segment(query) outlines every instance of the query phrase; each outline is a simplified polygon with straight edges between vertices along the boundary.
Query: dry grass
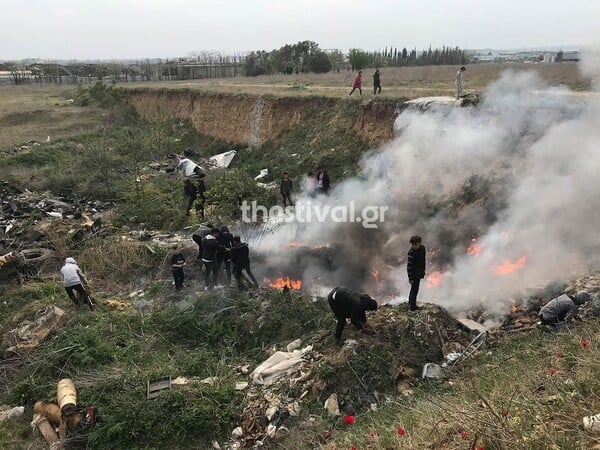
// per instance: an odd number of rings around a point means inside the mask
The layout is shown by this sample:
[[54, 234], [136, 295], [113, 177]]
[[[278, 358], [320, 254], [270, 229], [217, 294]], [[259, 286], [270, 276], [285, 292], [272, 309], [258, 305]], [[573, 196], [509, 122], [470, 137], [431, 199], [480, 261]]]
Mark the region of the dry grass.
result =
[[[129, 83], [124, 87], [134, 87], [187, 88], [210, 92], [242, 93], [259, 95], [270, 94], [286, 96], [315, 96], [338, 97], [348, 95], [355, 73], [344, 71], [339, 73], [284, 75], [197, 80], [176, 82], [140, 83]], [[426, 66], [422, 67], [386, 68], [380, 69], [383, 89], [382, 94], [383, 98], [415, 98], [425, 96], [450, 95], [454, 94], [454, 82], [455, 66]], [[486, 64], [470, 65], [464, 77], [465, 92], [480, 92], [492, 81], [498, 78], [503, 70], [534, 70], [551, 85], [565, 84], [574, 90], [581, 91], [589, 90], [590, 82], [581, 75], [578, 65], [569, 63], [559, 64], [533, 64], [505, 63], [503, 64]], [[363, 95], [372, 96], [372, 79], [373, 69], [364, 70], [364, 84]]]
[[48, 136], [53, 140], [97, 129], [103, 121], [103, 111], [94, 107], [79, 108], [66, 100], [72, 98], [74, 88], [66, 87], [46, 85], [47, 86], [6, 86], [0, 87], [0, 148], [9, 147], [33, 140], [45, 142]]
[[[311, 430], [313, 438], [317, 433], [323, 449], [423, 449], [427, 448], [442, 449], [568, 449], [599, 448], [600, 438], [583, 430], [582, 417], [600, 413], [599, 379], [597, 375], [600, 368], [600, 347], [597, 340], [599, 323], [595, 320], [554, 336], [539, 332], [514, 337], [489, 352], [475, 358], [461, 371], [450, 376], [450, 382], [421, 385], [412, 397], [396, 399], [377, 411], [358, 415], [354, 426], [350, 427], [343, 424], [341, 420], [320, 423]], [[306, 429], [303, 434], [292, 431], [286, 448], [306, 448]], [[581, 345], [581, 340], [590, 340], [588, 348]], [[400, 426], [406, 431], [406, 435], [398, 435]], [[323, 439], [323, 435], [329, 432], [332, 439]]]

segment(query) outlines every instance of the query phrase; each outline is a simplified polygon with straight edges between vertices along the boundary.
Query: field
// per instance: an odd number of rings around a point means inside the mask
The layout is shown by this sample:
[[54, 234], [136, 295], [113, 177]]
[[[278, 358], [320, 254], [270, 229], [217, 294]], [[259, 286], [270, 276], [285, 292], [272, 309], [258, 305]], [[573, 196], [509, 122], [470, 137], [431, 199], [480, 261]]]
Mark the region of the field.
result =
[[[319, 96], [336, 97], [347, 95], [351, 87], [355, 73], [343, 71], [338, 73], [285, 75], [229, 78], [143, 84], [137, 83], [128, 85], [170, 88], [190, 88], [213, 92], [230, 92], [262, 95], [267, 94], [294, 96], [315, 95]], [[382, 96], [388, 98], [415, 98], [429, 96], [454, 95], [454, 75], [457, 68], [453, 66], [425, 66], [420, 67], [386, 68], [380, 69], [382, 84]], [[545, 64], [500, 63], [470, 65], [464, 75], [463, 85], [466, 93], [480, 92], [492, 81], [498, 78], [503, 70], [534, 70], [551, 85], [564, 84], [573, 90], [580, 91], [590, 90], [589, 80], [583, 78], [576, 64]], [[373, 69], [366, 69], [363, 73], [363, 96], [372, 97], [372, 79]]]
[[[173, 162], [168, 156], [192, 147], [199, 159], [234, 148], [238, 151], [233, 169], [208, 172], [209, 220], [234, 224], [240, 199], [264, 197], [264, 204], [277, 201], [276, 193], [259, 189], [253, 177], [265, 166], [272, 174], [260, 181], [276, 181], [285, 169], [294, 178], [320, 164], [330, 168], [335, 181], [354, 175], [361, 156], [374, 147], [355, 130], [363, 109], [358, 96], [346, 96], [354, 74], [345, 72], [339, 74], [283, 76], [122, 85], [180, 89], [174, 103], [164, 122], [148, 123], [119, 100], [109, 108], [101, 95], [78, 107], [73, 87], [0, 87], [0, 181], [24, 191], [27, 202], [12, 218], [14, 231], [0, 229], [0, 242], [9, 251], [27, 244], [55, 250], [57, 257], [20, 284], [15, 280], [0, 285], [0, 341], [46, 306], [55, 305], [67, 311], [68, 322], [23, 358], [0, 361], [0, 404], [25, 405], [25, 416], [0, 422], [0, 448], [31, 449], [46, 448], [30, 426], [34, 401], [52, 401], [59, 378], [71, 377], [77, 385], [80, 406], [97, 405], [101, 421], [74, 433], [65, 448], [184, 448], [213, 448], [213, 440], [225, 444], [234, 428], [242, 425], [248, 448], [264, 437], [263, 448], [306, 449], [559, 449], [600, 448], [600, 438], [583, 430], [581, 417], [600, 413], [599, 319], [590, 318], [553, 336], [534, 327], [538, 305], [518, 304], [530, 328], [491, 335], [477, 354], [446, 370], [442, 379], [423, 381], [419, 375], [424, 362], [441, 360], [428, 353], [462, 345], [455, 320], [439, 307], [428, 304], [418, 315], [409, 315], [406, 306], [384, 307], [368, 315], [377, 337], [366, 336], [348, 326], [345, 336], [354, 340], [356, 346], [335, 347], [333, 340], [334, 319], [326, 301], [301, 291], [283, 292], [264, 286], [256, 291], [219, 290], [205, 293], [195, 260], [197, 249], [188, 234], [199, 224], [196, 215], [185, 216], [181, 178], [162, 169]], [[306, 97], [288, 111], [302, 120], [254, 147], [201, 134], [190, 121], [174, 117], [191, 94], [184, 89], [232, 94], [229, 119], [233, 128], [248, 118], [234, 109], [244, 96], [263, 95]], [[455, 67], [382, 68], [383, 97], [394, 109], [394, 99], [452, 94]], [[274, 352], [299, 338], [315, 347], [308, 368], [271, 388], [236, 389], [238, 382], [248, 380], [245, 365], [252, 370]], [[465, 79], [466, 93], [480, 92], [505, 69], [533, 69], [552, 85], [563, 84], [578, 92], [588, 93], [589, 81], [582, 78], [576, 65], [488, 64], [469, 66]], [[59, 281], [58, 268], [66, 255], [75, 257], [90, 280], [98, 305], [93, 313], [70, 304]], [[88, 235], [77, 218], [50, 219], [35, 206], [49, 196], [80, 206], [88, 201], [104, 203], [101, 229]], [[167, 252], [172, 242], [179, 242], [188, 261], [186, 287], [181, 295], [173, 290]], [[146, 400], [146, 381], [167, 375], [188, 377], [189, 384], [173, 388], [153, 400]], [[339, 396], [342, 413], [352, 414], [356, 421], [352, 426], [324, 411], [323, 403], [333, 391]], [[274, 400], [278, 407], [298, 404], [300, 409], [281, 409], [273, 420], [282, 435], [266, 439], [264, 419]], [[554, 290], [547, 287], [534, 298], [540, 304], [561, 293], [565, 286], [588, 287], [562, 279]], [[372, 70], [366, 70], [364, 98], [374, 98], [370, 90]], [[217, 107], [211, 106], [199, 115], [201, 121]], [[598, 293], [599, 274], [589, 289]], [[100, 93], [107, 98], [116, 91], [109, 87]], [[16, 148], [34, 139], [41, 144]], [[276, 99], [291, 105], [294, 99]]]
[[79, 108], [69, 101], [72, 97], [74, 89], [60, 86], [46, 85], [42, 87], [37, 86], [6, 86], [0, 88], [0, 148], [16, 145], [31, 141], [45, 142], [49, 136], [51, 141], [76, 134], [97, 130], [102, 123], [104, 111], [98, 108]]

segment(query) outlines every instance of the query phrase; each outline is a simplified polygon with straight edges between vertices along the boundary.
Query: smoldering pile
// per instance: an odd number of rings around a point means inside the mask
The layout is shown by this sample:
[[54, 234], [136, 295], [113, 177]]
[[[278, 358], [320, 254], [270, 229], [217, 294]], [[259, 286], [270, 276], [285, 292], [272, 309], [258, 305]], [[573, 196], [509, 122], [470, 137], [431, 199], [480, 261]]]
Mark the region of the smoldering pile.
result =
[[[600, 113], [591, 100], [583, 102], [563, 88], [548, 87], [531, 72], [506, 73], [488, 88], [479, 106], [424, 111], [406, 110], [396, 120], [397, 137], [386, 146], [369, 153], [361, 162], [361, 176], [338, 183], [328, 197], [311, 201], [329, 205], [346, 205], [354, 201], [356, 211], [371, 205], [384, 205], [390, 207], [383, 222], [370, 229], [357, 222], [345, 223], [329, 220], [281, 227], [264, 239], [259, 248], [268, 264], [265, 271], [273, 273], [292, 271], [310, 288], [312, 283], [325, 287], [344, 285], [387, 296], [406, 297], [407, 287], [404, 263], [410, 235], [421, 234], [428, 249], [428, 279], [423, 290], [423, 298], [459, 311], [509, 298], [516, 290], [559, 278], [564, 279], [597, 263], [598, 245], [593, 233], [600, 225], [600, 217], [593, 212], [600, 208], [600, 182], [592, 174], [600, 169], [600, 159], [594, 149], [600, 138], [596, 123]], [[342, 257], [320, 260], [312, 255], [298, 255], [297, 249], [288, 247], [289, 242], [301, 242], [303, 247], [330, 246]], [[475, 242], [478, 252], [467, 251]]]

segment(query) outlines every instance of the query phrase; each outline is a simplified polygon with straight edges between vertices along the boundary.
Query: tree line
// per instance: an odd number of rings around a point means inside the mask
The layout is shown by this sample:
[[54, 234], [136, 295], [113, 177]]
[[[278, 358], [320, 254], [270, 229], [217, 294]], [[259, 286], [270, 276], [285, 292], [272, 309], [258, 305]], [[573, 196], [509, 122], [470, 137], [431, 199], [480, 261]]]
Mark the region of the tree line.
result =
[[457, 47], [444, 46], [440, 49], [430, 47], [419, 52], [415, 49], [400, 48], [392, 46], [376, 51], [367, 51], [356, 48], [350, 49], [346, 56], [341, 50], [321, 50], [318, 44], [312, 41], [303, 41], [295, 44], [287, 44], [279, 49], [268, 51], [263, 50], [250, 52], [244, 59], [244, 71], [247, 76], [268, 75], [283, 73], [291, 74], [302, 72], [324, 73], [344, 69], [360, 70], [366, 68], [393, 67], [427, 65], [462, 65], [466, 63], [465, 51]]

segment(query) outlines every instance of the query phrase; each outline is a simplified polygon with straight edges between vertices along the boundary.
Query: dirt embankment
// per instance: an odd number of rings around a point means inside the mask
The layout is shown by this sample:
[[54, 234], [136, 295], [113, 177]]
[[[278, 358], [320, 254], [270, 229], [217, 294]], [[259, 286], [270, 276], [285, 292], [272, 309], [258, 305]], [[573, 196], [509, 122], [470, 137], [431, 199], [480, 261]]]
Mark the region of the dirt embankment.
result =
[[376, 102], [369, 101], [349, 103], [345, 100], [322, 98], [277, 97], [197, 92], [186, 90], [149, 89], [134, 89], [130, 92], [129, 101], [141, 117], [152, 122], [162, 122], [177, 118], [190, 121], [198, 132], [226, 141], [256, 146], [275, 138], [282, 132], [302, 123], [308, 117], [327, 108], [331, 110], [333, 116], [342, 109], [353, 115], [355, 121], [353, 128], [357, 134], [372, 145], [383, 144], [392, 138], [394, 120], [396, 116], [396, 103], [388, 101]]

